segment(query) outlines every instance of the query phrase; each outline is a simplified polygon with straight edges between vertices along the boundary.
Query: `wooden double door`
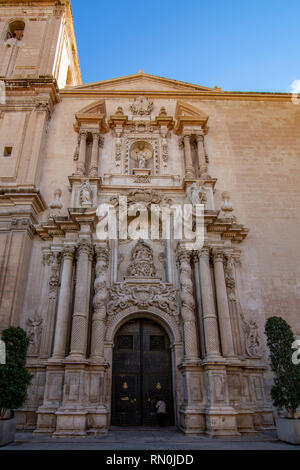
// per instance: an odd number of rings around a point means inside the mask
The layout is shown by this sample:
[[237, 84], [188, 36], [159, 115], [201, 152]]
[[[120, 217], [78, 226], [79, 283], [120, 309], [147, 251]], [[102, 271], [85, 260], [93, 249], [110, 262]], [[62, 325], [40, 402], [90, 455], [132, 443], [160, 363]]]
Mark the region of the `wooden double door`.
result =
[[151, 425], [157, 425], [156, 406], [157, 399], [163, 399], [167, 406], [166, 425], [174, 425], [172, 386], [172, 371], [169, 339], [163, 328], [157, 323], [147, 319], [137, 319], [128, 322], [118, 331], [115, 338], [113, 354], [112, 401], [112, 411], [111, 424], [128, 426]]

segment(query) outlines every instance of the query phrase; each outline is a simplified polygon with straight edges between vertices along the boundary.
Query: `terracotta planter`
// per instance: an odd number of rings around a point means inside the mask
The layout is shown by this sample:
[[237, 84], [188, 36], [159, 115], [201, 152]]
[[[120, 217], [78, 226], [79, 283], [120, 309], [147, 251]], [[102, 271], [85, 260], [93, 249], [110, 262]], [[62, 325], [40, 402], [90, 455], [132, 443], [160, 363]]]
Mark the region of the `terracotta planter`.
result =
[[6, 420], [0, 420], [0, 447], [8, 444], [12, 442], [14, 442], [15, 436], [16, 427], [16, 423], [14, 419], [10, 419]]
[[300, 419], [282, 418], [278, 418], [276, 421], [278, 438], [283, 441], [294, 444], [299, 445], [300, 445]]

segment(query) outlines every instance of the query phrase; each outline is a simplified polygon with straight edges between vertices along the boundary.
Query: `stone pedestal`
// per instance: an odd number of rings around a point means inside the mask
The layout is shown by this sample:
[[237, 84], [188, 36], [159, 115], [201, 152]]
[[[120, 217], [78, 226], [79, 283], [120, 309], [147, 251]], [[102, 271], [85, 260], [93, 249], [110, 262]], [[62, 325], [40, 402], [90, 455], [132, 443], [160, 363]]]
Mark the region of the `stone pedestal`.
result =
[[219, 363], [206, 361], [204, 365], [205, 368], [207, 397], [206, 414], [206, 433], [209, 437], [240, 436], [237, 427], [237, 412], [229, 403], [229, 397], [225, 364], [221, 360]]
[[62, 405], [56, 412], [56, 430], [53, 436], [58, 437], [72, 436], [83, 437], [86, 435], [86, 429], [87, 425], [86, 420], [88, 413], [87, 408], [86, 385], [86, 371], [87, 361], [75, 361], [68, 360], [65, 366], [64, 387], [64, 391]]
[[200, 435], [205, 433], [205, 398], [204, 375], [203, 367], [198, 363], [193, 363], [185, 362], [180, 364], [179, 368], [182, 374], [183, 386], [183, 401], [179, 411], [179, 428], [186, 434], [193, 435]]
[[37, 415], [37, 425], [34, 432], [38, 434], [47, 434], [55, 432], [56, 427], [56, 411], [61, 406], [64, 380], [64, 365], [63, 360], [57, 360], [56, 362], [53, 360], [47, 364], [46, 381], [44, 396], [44, 401], [42, 406], [38, 408]]
[[133, 171], [133, 175], [138, 176], [146, 177], [151, 175], [151, 169], [149, 168], [133, 168], [132, 173]]

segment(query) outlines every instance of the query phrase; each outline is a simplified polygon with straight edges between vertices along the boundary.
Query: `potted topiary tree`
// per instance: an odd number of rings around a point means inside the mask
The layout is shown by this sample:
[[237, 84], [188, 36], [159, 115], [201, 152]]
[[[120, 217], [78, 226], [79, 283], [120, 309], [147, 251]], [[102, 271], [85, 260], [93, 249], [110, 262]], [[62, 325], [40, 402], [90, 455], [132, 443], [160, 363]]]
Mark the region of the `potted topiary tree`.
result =
[[1, 339], [5, 344], [6, 348], [6, 353], [5, 364], [0, 364], [0, 447], [14, 441], [16, 425], [13, 416], [13, 410], [22, 406], [26, 399], [27, 393], [27, 388], [31, 380], [31, 376], [26, 368], [26, 355], [29, 342], [28, 338], [24, 330], [18, 327], [10, 327], [2, 332]]
[[280, 417], [276, 420], [278, 436], [280, 440], [296, 444], [300, 444], [300, 420], [297, 416], [296, 410], [300, 405], [300, 365], [295, 364], [292, 357], [295, 352], [292, 347], [295, 339], [289, 324], [283, 319], [279, 317], [272, 317], [267, 320], [265, 327], [265, 333], [267, 337], [267, 343], [270, 351], [271, 367], [274, 374], [274, 384], [271, 390], [271, 394], [274, 406], [280, 410], [285, 407], [289, 417], [284, 418]]

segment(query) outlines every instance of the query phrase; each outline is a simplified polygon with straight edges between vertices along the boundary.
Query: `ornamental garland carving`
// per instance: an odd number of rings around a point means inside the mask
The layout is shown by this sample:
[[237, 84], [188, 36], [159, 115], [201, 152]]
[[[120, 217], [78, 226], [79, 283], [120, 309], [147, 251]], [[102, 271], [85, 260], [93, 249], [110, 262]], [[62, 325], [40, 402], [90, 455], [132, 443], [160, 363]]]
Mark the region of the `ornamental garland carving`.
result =
[[152, 248], [143, 241], [139, 240], [133, 249], [131, 255], [131, 262], [129, 266], [128, 272], [130, 276], [137, 277], [154, 277], [156, 272], [154, 264], [153, 256], [153, 252]]
[[129, 307], [133, 306], [139, 308], [147, 309], [152, 306], [160, 309], [171, 315], [178, 315], [177, 304], [177, 293], [176, 289], [161, 282], [159, 285], [135, 285], [127, 284], [125, 280], [123, 283], [113, 286], [110, 291], [110, 300], [108, 304], [108, 314], [110, 315], [115, 314]]
[[153, 101], [149, 101], [148, 98], [145, 98], [141, 96], [137, 98], [135, 98], [133, 103], [130, 107], [131, 112], [132, 110], [133, 115], [140, 116], [150, 115], [153, 109]]

